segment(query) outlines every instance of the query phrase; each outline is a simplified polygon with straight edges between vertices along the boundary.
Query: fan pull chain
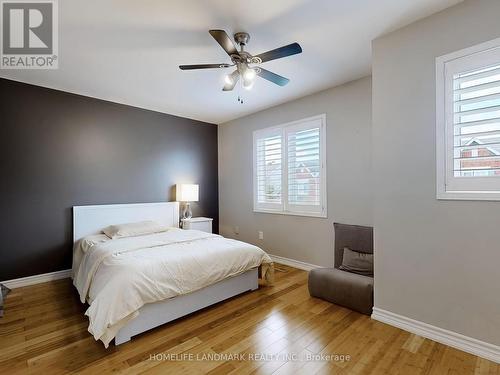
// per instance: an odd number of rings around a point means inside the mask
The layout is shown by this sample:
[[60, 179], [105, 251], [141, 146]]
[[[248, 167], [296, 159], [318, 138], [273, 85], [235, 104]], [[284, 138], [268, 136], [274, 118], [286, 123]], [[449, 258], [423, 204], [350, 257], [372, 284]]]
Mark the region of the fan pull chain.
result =
[[237, 99], [240, 104], [243, 104], [244, 103], [243, 100], [241, 93], [242, 84], [241, 79], [239, 83], [238, 81], [238, 97]]
[[243, 83], [241, 79], [240, 80], [238, 83], [238, 102], [240, 102], [240, 104], [243, 104], [243, 95], [241, 95], [241, 90], [243, 86]]

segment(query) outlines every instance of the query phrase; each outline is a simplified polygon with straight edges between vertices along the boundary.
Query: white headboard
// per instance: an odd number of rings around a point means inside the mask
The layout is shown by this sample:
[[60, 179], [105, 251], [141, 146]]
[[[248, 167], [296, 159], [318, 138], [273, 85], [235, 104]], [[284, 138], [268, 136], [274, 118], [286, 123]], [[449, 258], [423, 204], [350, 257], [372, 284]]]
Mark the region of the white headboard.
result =
[[123, 204], [109, 205], [73, 206], [73, 238], [74, 242], [88, 235], [96, 234], [100, 233], [102, 229], [109, 225], [150, 220], [173, 227], [179, 227], [179, 202], [163, 202], [161, 203]]

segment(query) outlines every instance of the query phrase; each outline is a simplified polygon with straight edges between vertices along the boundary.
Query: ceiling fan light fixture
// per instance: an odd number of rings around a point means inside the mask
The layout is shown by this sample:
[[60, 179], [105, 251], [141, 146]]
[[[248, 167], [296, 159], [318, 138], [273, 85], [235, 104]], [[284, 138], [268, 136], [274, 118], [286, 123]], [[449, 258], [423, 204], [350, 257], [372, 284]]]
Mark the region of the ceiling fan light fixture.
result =
[[232, 75], [229, 74], [224, 77], [224, 80], [226, 84], [231, 85], [234, 83], [234, 79], [233, 79]]
[[256, 75], [256, 73], [254, 69], [248, 68], [245, 71], [244, 76], [244, 80], [247, 81], [253, 81], [255, 79]]
[[247, 90], [251, 90], [254, 84], [254, 80], [251, 80], [243, 79], [243, 88]]

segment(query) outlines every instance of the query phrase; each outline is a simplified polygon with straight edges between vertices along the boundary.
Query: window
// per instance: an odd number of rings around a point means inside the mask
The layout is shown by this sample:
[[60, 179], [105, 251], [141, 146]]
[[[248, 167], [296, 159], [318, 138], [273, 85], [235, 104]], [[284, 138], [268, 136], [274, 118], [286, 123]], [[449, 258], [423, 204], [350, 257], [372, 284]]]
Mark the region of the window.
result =
[[463, 199], [500, 200], [500, 38], [468, 49], [437, 58], [436, 62], [437, 82], [437, 111], [437, 198], [442, 199]]
[[254, 131], [254, 211], [297, 215], [326, 217], [327, 213], [326, 200], [326, 142], [325, 137], [326, 115], [317, 116], [274, 127]]

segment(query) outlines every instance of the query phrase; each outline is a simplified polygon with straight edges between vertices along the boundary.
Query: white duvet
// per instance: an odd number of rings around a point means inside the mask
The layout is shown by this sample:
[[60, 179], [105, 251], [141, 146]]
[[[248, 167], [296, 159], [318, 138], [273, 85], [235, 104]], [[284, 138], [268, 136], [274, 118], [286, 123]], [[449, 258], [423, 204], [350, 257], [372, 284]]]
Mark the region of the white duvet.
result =
[[106, 347], [126, 323], [138, 315], [138, 311], [143, 305], [192, 292], [261, 265], [262, 276], [268, 282], [272, 282], [273, 272], [271, 259], [263, 250], [250, 244], [195, 230], [182, 230], [173, 228], [165, 232], [111, 240], [104, 235], [94, 235], [79, 241], [74, 250], [73, 275], [73, 282], [79, 293], [82, 302], [87, 301], [90, 305], [85, 314], [90, 318], [89, 331], [96, 340], [102, 340]]

